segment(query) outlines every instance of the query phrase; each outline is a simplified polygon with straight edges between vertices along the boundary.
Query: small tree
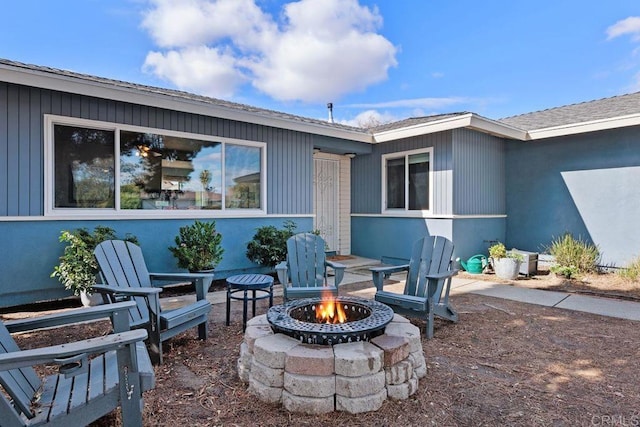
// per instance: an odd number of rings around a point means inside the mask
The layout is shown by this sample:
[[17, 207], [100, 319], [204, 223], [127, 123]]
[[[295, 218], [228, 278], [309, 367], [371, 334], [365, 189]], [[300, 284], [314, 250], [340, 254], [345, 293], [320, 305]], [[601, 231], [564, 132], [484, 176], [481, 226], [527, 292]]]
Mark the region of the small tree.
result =
[[288, 220], [284, 222], [283, 229], [278, 229], [274, 226], [265, 226], [258, 228], [256, 233], [248, 244], [246, 255], [251, 261], [264, 266], [273, 267], [279, 262], [285, 260], [287, 255], [286, 241], [294, 235], [297, 227], [293, 221]]

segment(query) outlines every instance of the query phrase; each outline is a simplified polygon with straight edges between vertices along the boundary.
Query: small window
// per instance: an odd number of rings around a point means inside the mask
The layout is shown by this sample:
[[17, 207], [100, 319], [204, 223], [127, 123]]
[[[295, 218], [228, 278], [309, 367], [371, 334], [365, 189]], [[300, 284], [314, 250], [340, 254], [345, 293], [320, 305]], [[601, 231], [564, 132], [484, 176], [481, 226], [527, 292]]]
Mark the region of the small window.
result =
[[47, 116], [49, 125], [47, 159], [47, 213], [52, 214], [93, 212], [97, 210], [134, 212], [210, 210], [214, 211], [249, 210], [264, 211], [265, 161], [266, 144], [256, 142], [164, 131], [155, 131], [122, 125], [112, 125], [86, 120]]
[[418, 150], [408, 152], [383, 155], [383, 166], [384, 211], [431, 211], [432, 154], [433, 148]]
[[227, 144], [225, 148], [225, 181], [226, 185], [225, 198], [225, 207], [231, 209], [256, 209], [260, 208], [261, 192], [261, 175], [260, 171], [261, 159], [261, 151], [259, 148], [232, 144]]

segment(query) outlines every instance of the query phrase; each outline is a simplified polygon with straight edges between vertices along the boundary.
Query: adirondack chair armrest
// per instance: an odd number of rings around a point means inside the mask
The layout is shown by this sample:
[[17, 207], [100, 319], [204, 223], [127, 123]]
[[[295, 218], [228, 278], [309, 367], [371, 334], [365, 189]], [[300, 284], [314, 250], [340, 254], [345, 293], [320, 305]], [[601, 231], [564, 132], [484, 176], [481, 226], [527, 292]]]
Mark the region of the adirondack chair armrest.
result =
[[161, 293], [163, 289], [152, 287], [123, 288], [117, 288], [109, 286], [98, 285], [94, 285], [93, 288], [94, 291], [102, 294], [106, 294], [118, 296], [147, 296]]
[[429, 279], [434, 279], [438, 280], [443, 279], [450, 277], [452, 277], [458, 274], [459, 270], [455, 269], [456, 270], [445, 271], [440, 273], [425, 275]]
[[150, 279], [153, 281], [157, 280], [160, 281], [169, 281], [174, 283], [153, 284], [153, 286], [163, 287], [175, 285], [176, 281], [187, 281], [193, 283], [196, 291], [197, 300], [205, 299], [214, 277], [214, 273], [149, 273]]
[[288, 282], [288, 268], [287, 263], [286, 261], [282, 261], [276, 265], [275, 270], [276, 270], [279, 282], [284, 286], [286, 286]]
[[71, 357], [83, 354], [97, 354], [116, 349], [142, 341], [147, 338], [147, 331], [143, 329], [138, 329], [95, 338], [53, 346], [44, 347], [0, 354], [0, 371], [3, 371], [25, 367], [44, 364], [55, 364]]
[[429, 279], [428, 290], [428, 294], [430, 298], [434, 296], [438, 289], [437, 284], [439, 280], [448, 279], [442, 288], [440, 292], [445, 294], [444, 295], [445, 300], [448, 300], [450, 289], [451, 282], [450, 278], [456, 275], [460, 270], [454, 269], [434, 274], [426, 275], [426, 278]]
[[343, 280], [345, 269], [346, 269], [346, 265], [339, 263], [327, 260], [326, 259], [325, 264], [325, 265], [330, 267], [334, 269], [335, 279], [335, 286], [337, 287], [342, 280]]
[[381, 291], [383, 290], [383, 285], [384, 279], [389, 277], [392, 273], [397, 273], [409, 270], [409, 264], [405, 264], [401, 265], [394, 266], [376, 267], [371, 267], [369, 268], [372, 273], [373, 277], [373, 281], [376, 288]]
[[5, 321], [2, 322], [11, 333], [30, 331], [46, 328], [61, 326], [86, 321], [96, 320], [111, 317], [113, 318], [117, 316], [121, 318], [126, 319], [127, 323], [126, 329], [129, 329], [128, 324], [128, 310], [136, 305], [134, 301], [127, 301], [118, 303], [103, 305], [92, 307], [75, 309], [59, 313], [55, 313], [26, 319], [20, 319]]

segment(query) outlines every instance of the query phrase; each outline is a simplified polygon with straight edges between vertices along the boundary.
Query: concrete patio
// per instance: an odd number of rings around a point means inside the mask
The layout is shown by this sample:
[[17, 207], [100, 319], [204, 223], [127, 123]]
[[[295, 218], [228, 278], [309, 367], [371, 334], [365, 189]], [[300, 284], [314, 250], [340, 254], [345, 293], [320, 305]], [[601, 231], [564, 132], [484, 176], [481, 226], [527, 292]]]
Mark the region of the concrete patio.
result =
[[[640, 321], [640, 303], [629, 301], [552, 291], [525, 288], [479, 280], [454, 277], [452, 286], [451, 295], [470, 293], [526, 303], [590, 313], [605, 316]], [[376, 260], [353, 256], [349, 259], [339, 261], [347, 266], [343, 280], [340, 285], [341, 293], [368, 298], [373, 298], [375, 292], [369, 267], [381, 264]], [[213, 304], [226, 304], [226, 291], [218, 291], [208, 293], [207, 299]], [[405, 278], [401, 275], [394, 275], [390, 278], [399, 282], [385, 287], [385, 289], [402, 292]], [[181, 303], [182, 298], [193, 298], [193, 296], [162, 298], [163, 307]], [[282, 288], [277, 284], [274, 288], [274, 296], [282, 296]]]

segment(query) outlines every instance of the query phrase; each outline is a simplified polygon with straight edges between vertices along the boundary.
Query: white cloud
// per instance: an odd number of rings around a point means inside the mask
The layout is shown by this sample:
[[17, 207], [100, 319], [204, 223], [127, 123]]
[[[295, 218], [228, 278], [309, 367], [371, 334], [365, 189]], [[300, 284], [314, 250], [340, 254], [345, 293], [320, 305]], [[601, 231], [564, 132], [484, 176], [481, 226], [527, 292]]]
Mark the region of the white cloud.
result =
[[619, 21], [607, 28], [606, 32], [608, 40], [624, 35], [631, 35], [634, 41], [640, 41], [640, 17], [631, 16]]
[[250, 48], [268, 41], [268, 35], [274, 32], [276, 28], [269, 15], [263, 13], [253, 0], [149, 0], [154, 7], [144, 15], [142, 27], [147, 30], [159, 47], [166, 48], [178, 48], [192, 46], [201, 46], [223, 42], [227, 38], [231, 39], [233, 43]]
[[468, 98], [460, 97], [445, 97], [443, 98], [425, 98], [405, 99], [374, 103], [351, 104], [347, 107], [356, 108], [403, 108], [426, 109], [439, 109], [455, 105], [468, 103], [472, 101]]
[[389, 68], [396, 66], [396, 49], [391, 42], [376, 32], [382, 26], [382, 18], [377, 10], [361, 6], [357, 0], [303, 0], [285, 4], [279, 22], [259, 8], [255, 0], [150, 0], [152, 7], [145, 15], [142, 25], [162, 51], [148, 53], [144, 69], [170, 81], [180, 88], [219, 97], [231, 97], [245, 81], [273, 98], [280, 100], [300, 100], [309, 102], [334, 101], [347, 93], [360, 90], [386, 79]]
[[144, 66], [144, 70], [151, 71], [160, 78], [173, 82], [179, 88], [212, 97], [225, 98], [231, 97], [237, 87], [244, 83], [247, 79], [237, 67], [235, 58], [226, 52], [204, 46], [198, 46], [164, 52], [151, 52], [147, 55]]
[[341, 120], [340, 123], [346, 125], [365, 128], [375, 126], [400, 120], [400, 118], [394, 115], [387, 112], [382, 113], [376, 110], [369, 110], [359, 113], [357, 116], [350, 120]]

